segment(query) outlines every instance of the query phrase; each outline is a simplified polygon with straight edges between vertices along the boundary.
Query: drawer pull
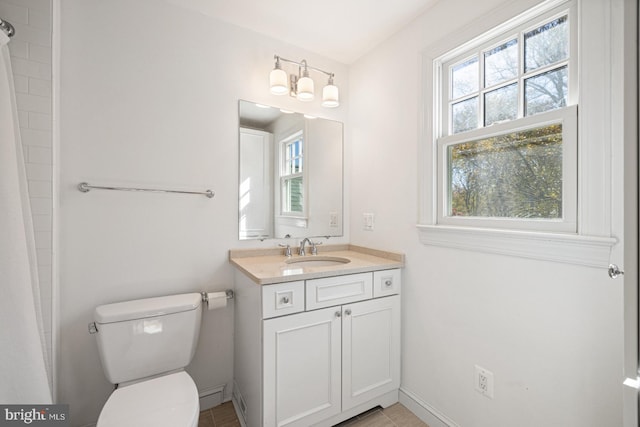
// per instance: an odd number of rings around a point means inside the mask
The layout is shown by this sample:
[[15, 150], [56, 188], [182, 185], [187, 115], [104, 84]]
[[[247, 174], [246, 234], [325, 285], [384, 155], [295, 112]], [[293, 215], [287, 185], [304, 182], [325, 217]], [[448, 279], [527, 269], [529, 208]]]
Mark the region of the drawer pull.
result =
[[289, 297], [287, 296], [285, 296], [281, 298], [281, 303], [284, 304], [288, 304], [290, 301]]
[[346, 309], [345, 311], [345, 315], [348, 316], [352, 314], [350, 313], [352, 313], [350, 309]]
[[340, 318], [342, 315], [341, 311], [336, 311], [335, 313], [335, 317], [338, 318]]
[[391, 279], [387, 279], [385, 282], [385, 286], [387, 287], [391, 287], [393, 285], [393, 281]]

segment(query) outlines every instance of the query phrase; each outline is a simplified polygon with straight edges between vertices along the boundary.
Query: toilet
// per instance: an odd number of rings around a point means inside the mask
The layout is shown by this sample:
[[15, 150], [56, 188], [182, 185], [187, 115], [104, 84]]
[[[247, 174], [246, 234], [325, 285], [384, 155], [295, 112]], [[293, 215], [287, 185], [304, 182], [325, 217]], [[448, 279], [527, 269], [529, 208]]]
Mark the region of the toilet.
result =
[[194, 381], [184, 370], [194, 356], [199, 336], [202, 308], [202, 297], [199, 292], [129, 301], [98, 306], [95, 310], [95, 332], [104, 373], [110, 382], [117, 385], [102, 409], [96, 427], [197, 427], [199, 415], [199, 395]]

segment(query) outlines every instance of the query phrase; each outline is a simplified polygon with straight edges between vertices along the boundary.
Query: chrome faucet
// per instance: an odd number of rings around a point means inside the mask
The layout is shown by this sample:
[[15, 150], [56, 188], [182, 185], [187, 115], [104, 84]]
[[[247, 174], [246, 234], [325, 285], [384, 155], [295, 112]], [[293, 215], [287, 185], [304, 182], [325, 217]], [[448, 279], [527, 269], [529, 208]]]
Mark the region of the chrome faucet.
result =
[[304, 238], [300, 243], [299, 251], [299, 255], [301, 256], [305, 256], [306, 254], [305, 247], [305, 243], [309, 243], [311, 247], [311, 252], [312, 256], [317, 254], [317, 249], [315, 243], [314, 243], [308, 238]]

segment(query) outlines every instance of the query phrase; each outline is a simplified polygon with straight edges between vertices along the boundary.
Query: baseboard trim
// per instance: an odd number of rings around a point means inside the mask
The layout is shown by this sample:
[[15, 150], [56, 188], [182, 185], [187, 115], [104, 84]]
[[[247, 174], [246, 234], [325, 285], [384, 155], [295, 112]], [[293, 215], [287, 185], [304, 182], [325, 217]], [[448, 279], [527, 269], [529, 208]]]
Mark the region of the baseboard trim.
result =
[[243, 416], [242, 412], [240, 409], [239, 403], [236, 400], [235, 396], [234, 394], [231, 400], [231, 401], [234, 407], [235, 412], [241, 427], [247, 427], [246, 423]]
[[225, 386], [220, 386], [205, 390], [199, 393], [199, 399], [200, 411], [212, 408], [221, 404], [224, 402], [224, 392]]
[[437, 410], [427, 403], [422, 400], [415, 394], [405, 388], [401, 387], [399, 393], [399, 402], [405, 406], [419, 418], [431, 427], [460, 427], [459, 425]]

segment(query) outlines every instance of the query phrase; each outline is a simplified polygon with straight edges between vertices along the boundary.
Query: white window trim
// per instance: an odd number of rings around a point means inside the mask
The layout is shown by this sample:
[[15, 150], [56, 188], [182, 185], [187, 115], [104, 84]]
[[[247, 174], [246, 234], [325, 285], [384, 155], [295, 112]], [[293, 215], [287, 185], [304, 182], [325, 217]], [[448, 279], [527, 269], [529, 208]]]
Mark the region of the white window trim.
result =
[[419, 214], [417, 227], [420, 240], [423, 244], [589, 266], [607, 268], [612, 249], [618, 240], [612, 233], [611, 191], [612, 187], [611, 152], [621, 142], [615, 139], [618, 134], [612, 127], [612, 98], [615, 93], [610, 69], [611, 53], [616, 48], [612, 35], [612, 10], [614, 6], [609, 2], [594, 2], [577, 0], [578, 29], [579, 33], [577, 71], [580, 76], [578, 96], [580, 107], [580, 120], [578, 124], [577, 199], [577, 233], [540, 232], [442, 225], [437, 222], [438, 196], [438, 184], [434, 177], [438, 167], [437, 136], [435, 123], [442, 123], [439, 117], [440, 87], [435, 83], [438, 70], [434, 68], [434, 61], [459, 46], [481, 34], [492, 33], [496, 36], [501, 32], [500, 25], [516, 16], [524, 22], [569, 2], [565, 0], [548, 0], [522, 13], [521, 6], [511, 3], [490, 12], [458, 32], [448, 35], [422, 53], [422, 80], [421, 141], [419, 145]]

